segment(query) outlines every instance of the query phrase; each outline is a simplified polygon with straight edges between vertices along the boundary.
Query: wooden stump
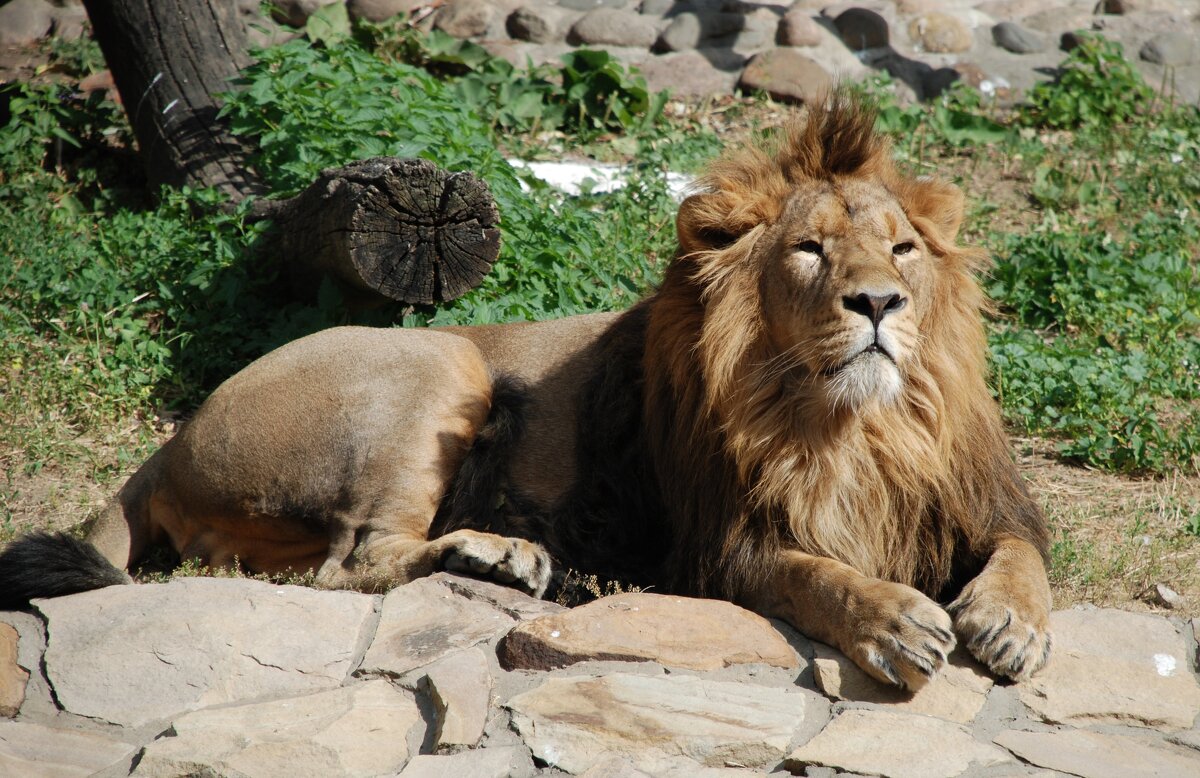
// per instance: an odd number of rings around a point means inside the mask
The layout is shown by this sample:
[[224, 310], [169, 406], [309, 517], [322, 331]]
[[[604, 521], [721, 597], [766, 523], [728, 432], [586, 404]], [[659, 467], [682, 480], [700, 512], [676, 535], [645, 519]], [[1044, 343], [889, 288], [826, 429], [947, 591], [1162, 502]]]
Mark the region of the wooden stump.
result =
[[323, 171], [316, 181], [299, 196], [277, 203], [262, 203], [264, 214], [278, 224], [281, 253], [313, 270], [330, 273], [354, 289], [409, 303], [428, 304], [453, 300], [478, 285], [496, 260], [500, 250], [499, 214], [486, 184], [469, 173], [450, 173], [425, 160], [378, 157]]

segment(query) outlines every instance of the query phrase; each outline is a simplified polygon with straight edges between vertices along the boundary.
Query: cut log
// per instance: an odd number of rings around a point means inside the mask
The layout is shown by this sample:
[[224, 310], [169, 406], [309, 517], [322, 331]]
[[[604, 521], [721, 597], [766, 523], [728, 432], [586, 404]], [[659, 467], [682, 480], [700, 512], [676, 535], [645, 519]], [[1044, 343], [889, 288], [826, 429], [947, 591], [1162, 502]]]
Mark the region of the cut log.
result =
[[[271, 218], [277, 223], [276, 244], [264, 250], [295, 278], [315, 283], [325, 271], [347, 284], [360, 304], [390, 300], [418, 304], [452, 301], [476, 286], [489, 271], [499, 252], [498, 213], [487, 186], [469, 173], [446, 173], [427, 161], [376, 158], [324, 171], [316, 182], [298, 196], [282, 201], [255, 200], [251, 218]], [[233, 0], [85, 0], [85, 5], [128, 114], [151, 184], [220, 189], [234, 203], [268, 191], [251, 167], [248, 148], [218, 119], [219, 103], [215, 95], [232, 88], [231, 80], [248, 61], [244, 34]]]
[[425, 160], [378, 157], [323, 171], [315, 183], [296, 197], [276, 203], [263, 202], [264, 214], [274, 220], [279, 229], [279, 244], [284, 256], [301, 257], [310, 269], [327, 272], [355, 289], [410, 303], [429, 304], [454, 300], [479, 284], [497, 258], [500, 249], [499, 214], [486, 184], [469, 173], [450, 173]]

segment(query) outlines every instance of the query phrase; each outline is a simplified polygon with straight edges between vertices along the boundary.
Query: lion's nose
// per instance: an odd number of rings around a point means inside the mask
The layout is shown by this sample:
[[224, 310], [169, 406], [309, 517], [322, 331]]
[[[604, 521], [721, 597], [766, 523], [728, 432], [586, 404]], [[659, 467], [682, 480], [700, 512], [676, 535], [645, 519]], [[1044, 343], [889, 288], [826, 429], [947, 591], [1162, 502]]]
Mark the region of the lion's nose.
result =
[[895, 292], [876, 294], [862, 292], [856, 296], [843, 296], [843, 304], [846, 309], [869, 318], [876, 328], [884, 317], [905, 307], [908, 299]]

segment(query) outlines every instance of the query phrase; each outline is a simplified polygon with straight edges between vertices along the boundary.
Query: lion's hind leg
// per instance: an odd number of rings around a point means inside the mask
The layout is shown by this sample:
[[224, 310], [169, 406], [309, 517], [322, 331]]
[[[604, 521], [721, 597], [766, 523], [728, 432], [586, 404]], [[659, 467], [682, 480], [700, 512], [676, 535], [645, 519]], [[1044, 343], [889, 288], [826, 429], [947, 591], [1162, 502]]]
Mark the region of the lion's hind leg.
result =
[[1027, 541], [1010, 535], [1000, 538], [993, 553], [984, 569], [947, 608], [954, 620], [955, 631], [974, 656], [997, 674], [1021, 681], [1045, 666], [1052, 648], [1049, 622], [1051, 595], [1044, 565], [1038, 551]]

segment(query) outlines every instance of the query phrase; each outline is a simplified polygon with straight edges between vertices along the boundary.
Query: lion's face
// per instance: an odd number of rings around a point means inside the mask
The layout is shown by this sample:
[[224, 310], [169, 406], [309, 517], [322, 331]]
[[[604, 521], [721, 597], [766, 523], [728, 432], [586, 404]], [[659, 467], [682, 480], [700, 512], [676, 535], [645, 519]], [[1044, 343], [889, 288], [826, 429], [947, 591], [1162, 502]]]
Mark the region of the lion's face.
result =
[[873, 401], [888, 403], [900, 396], [906, 364], [914, 356], [920, 337], [921, 314], [932, 269], [927, 248], [895, 198], [883, 186], [860, 180], [814, 182], [811, 188], [797, 188], [759, 246], [760, 294], [770, 351], [800, 372], [805, 384], [823, 395], [832, 407], [854, 409]]

